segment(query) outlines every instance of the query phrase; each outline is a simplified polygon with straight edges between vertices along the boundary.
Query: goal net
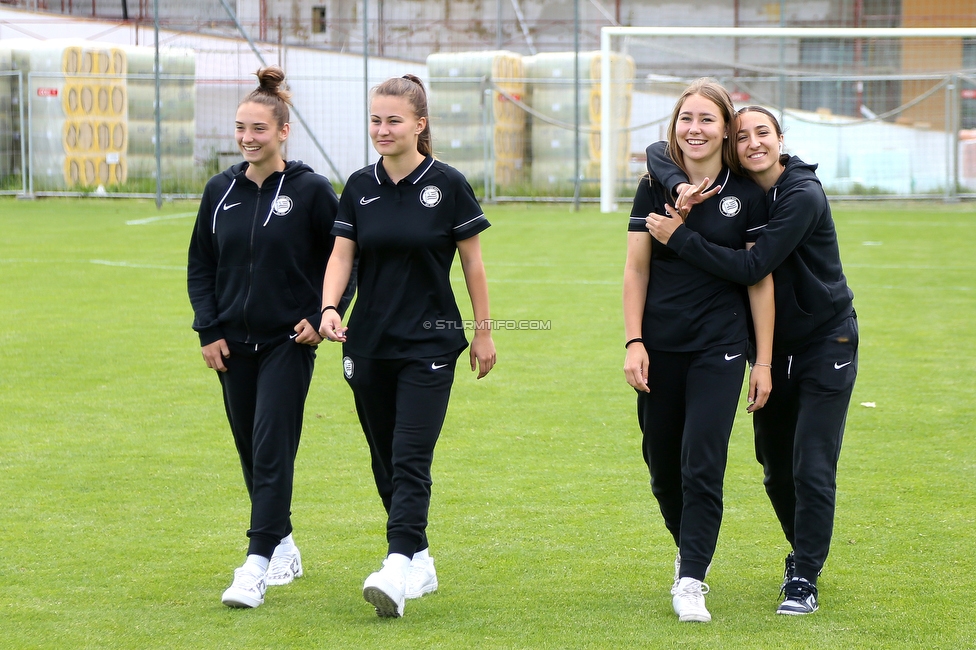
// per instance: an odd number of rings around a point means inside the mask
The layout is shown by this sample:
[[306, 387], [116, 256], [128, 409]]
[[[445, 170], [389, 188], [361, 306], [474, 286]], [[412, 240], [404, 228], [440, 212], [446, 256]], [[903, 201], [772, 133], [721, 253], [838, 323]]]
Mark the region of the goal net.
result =
[[818, 174], [828, 194], [853, 197], [866, 196], [936, 197], [949, 199], [976, 194], [976, 29], [972, 28], [863, 28], [670, 28], [608, 27], [602, 29], [601, 49], [607, 62], [611, 54], [632, 57], [636, 73], [632, 83], [630, 125], [622, 128], [609, 121], [615, 110], [614, 84], [624, 83], [607, 74], [601, 76], [602, 130], [602, 161], [610, 161], [620, 146], [629, 148], [631, 165], [622, 178], [616, 165], [604, 163], [600, 171], [601, 210], [613, 212], [618, 201], [632, 198], [637, 178], [643, 171], [646, 145], [665, 138], [673, 103], [690, 82], [699, 77], [712, 77], [729, 90], [737, 109], [750, 104], [762, 105], [778, 116], [785, 131], [786, 151], [818, 165]]

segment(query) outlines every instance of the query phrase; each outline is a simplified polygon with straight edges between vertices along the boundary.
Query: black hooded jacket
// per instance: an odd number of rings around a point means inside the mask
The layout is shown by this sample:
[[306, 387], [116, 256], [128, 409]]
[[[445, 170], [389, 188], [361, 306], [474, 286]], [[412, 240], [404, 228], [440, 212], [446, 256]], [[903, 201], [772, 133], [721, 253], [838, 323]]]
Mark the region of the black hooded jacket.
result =
[[242, 162], [211, 178], [205, 187], [189, 247], [187, 281], [189, 297], [195, 314], [193, 329], [199, 333], [201, 346], [223, 339], [240, 342], [258, 344], [287, 339], [301, 319], [307, 319], [313, 327], [319, 328], [323, 276], [335, 240], [331, 234], [339, 200], [330, 182], [301, 161], [288, 161], [284, 171], [271, 174], [260, 188], [244, 175], [249, 163]]
[[[815, 173], [816, 167], [792, 155], [787, 162], [783, 173], [766, 195], [769, 219], [767, 227], [761, 233], [750, 250], [735, 250], [711, 244], [691, 229], [679, 226], [666, 244], [683, 259], [717, 276], [749, 286], [772, 272], [775, 286], [775, 312], [774, 353], [788, 354], [819, 338], [825, 332], [853, 312], [853, 294], [843, 273], [836, 232], [829, 205], [820, 182]], [[678, 184], [688, 182], [687, 178], [666, 154], [666, 143], [654, 143], [646, 149], [648, 172], [666, 187], [674, 189]]]

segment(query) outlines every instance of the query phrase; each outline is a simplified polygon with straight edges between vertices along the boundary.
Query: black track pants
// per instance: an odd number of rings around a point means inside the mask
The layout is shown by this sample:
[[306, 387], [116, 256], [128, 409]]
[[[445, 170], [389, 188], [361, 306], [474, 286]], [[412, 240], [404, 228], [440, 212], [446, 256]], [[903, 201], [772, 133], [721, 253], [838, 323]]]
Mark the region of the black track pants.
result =
[[796, 574], [814, 583], [828, 555], [834, 520], [836, 493], [836, 474], [848, 409], [857, 373], [858, 330], [856, 316], [852, 315], [822, 339], [791, 355], [775, 355], [772, 361], [772, 391], [766, 406], [754, 415], [755, 446], [758, 461], [763, 465], [765, 489], [786, 536], [795, 552]]
[[270, 557], [281, 539], [291, 533], [290, 509], [293, 489], [294, 467], [302, 429], [305, 402], [313, 372], [315, 349], [309, 346], [287, 341], [256, 348], [253, 344], [229, 343], [230, 355], [225, 361], [227, 372], [219, 373], [226, 411], [240, 459], [245, 482], [251, 502], [251, 521], [247, 534], [250, 540], [248, 553]]
[[643, 434], [643, 454], [650, 471], [652, 492], [657, 500], [666, 525], [679, 548], [682, 560], [681, 577], [703, 579], [715, 549], [723, 513], [723, 487], [729, 440], [742, 385], [746, 358], [746, 343], [697, 352], [675, 353], [649, 350], [648, 393], [638, 393], [638, 416]]
[[442, 357], [419, 359], [370, 359], [348, 354], [343, 360], [345, 376], [353, 392], [358, 415], [370, 449], [372, 469], [377, 489], [388, 515], [387, 530], [388, 552], [409, 556], [428, 547], [426, 533], [431, 491], [431, 468], [434, 448], [446, 416], [458, 353]]

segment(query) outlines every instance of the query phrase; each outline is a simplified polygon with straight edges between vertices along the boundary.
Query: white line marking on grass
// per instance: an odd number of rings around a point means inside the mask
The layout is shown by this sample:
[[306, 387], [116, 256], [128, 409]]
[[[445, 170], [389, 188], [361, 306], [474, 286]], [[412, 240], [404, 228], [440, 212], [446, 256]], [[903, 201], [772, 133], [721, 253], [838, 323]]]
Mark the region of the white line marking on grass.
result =
[[623, 281], [579, 280], [532, 280], [510, 279], [501, 279], [491, 278], [488, 282], [495, 283], [515, 283], [532, 284], [555, 285], [562, 285], [566, 284], [575, 285], [621, 285]]
[[857, 287], [864, 289], [879, 290], [883, 290], [916, 291], [920, 290], [929, 293], [936, 291], [961, 291], [965, 292], [972, 291], [974, 287], [964, 286], [937, 287], [923, 286], [895, 285], [867, 285], [858, 283]]
[[976, 267], [969, 266], [931, 265], [909, 264], [872, 264], [844, 263], [844, 267], [864, 269], [903, 270], [925, 270], [948, 271], [976, 271]]
[[181, 266], [162, 265], [150, 264], [134, 263], [123, 261], [93, 260], [89, 260], [89, 263], [98, 265], [102, 265], [116, 267], [146, 269], [175, 270], [184, 271], [187, 267]]
[[185, 266], [135, 263], [123, 261], [95, 260], [58, 260], [23, 258], [0, 258], [0, 264], [91, 264], [116, 267], [183, 271], [187, 270]]
[[124, 223], [127, 225], [143, 225], [156, 222], [187, 218], [196, 216], [197, 212], [188, 212], [186, 213], [181, 213], [169, 215], [164, 215], [133, 220], [129, 220]]
[[899, 227], [908, 227], [917, 228], [921, 226], [928, 227], [940, 226], [941, 227], [964, 227], [969, 228], [971, 225], [968, 219], [961, 219], [958, 221], [928, 221], [923, 218], [903, 221], [889, 221], [885, 222], [868, 220], [840, 220], [845, 225]]
[[[622, 284], [622, 280], [616, 281], [588, 280], [534, 280], [489, 278], [488, 283], [509, 283], [530, 284], [553, 285], [597, 285], [618, 286]], [[451, 281], [457, 283], [463, 283], [463, 278], [452, 277]]]

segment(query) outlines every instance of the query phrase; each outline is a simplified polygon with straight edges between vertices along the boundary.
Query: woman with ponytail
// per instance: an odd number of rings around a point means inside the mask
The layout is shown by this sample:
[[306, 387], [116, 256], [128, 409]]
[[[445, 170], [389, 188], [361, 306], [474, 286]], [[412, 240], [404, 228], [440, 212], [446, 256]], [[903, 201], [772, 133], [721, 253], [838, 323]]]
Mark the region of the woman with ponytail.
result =
[[[408, 75], [383, 82], [371, 91], [369, 133], [380, 160], [352, 174], [344, 187], [333, 232], [337, 240], [324, 280], [320, 336], [343, 343], [343, 372], [354, 396], [356, 409], [370, 449], [374, 479], [387, 515], [388, 553], [382, 568], [365, 579], [363, 595], [381, 617], [402, 617], [406, 599], [418, 598], [437, 589], [438, 583], [426, 533], [430, 495], [433, 452], [445, 418], [457, 359], [468, 345], [461, 316], [450, 283], [450, 269], [458, 253], [474, 314], [474, 333], [469, 353], [470, 368], [480, 380], [494, 367], [496, 355], [490, 329], [489, 296], [478, 234], [490, 226], [468, 182], [457, 170], [433, 158], [426, 91], [419, 77]], [[358, 297], [346, 328], [338, 305], [349, 279], [358, 252]]]
[[[189, 246], [187, 284], [203, 358], [219, 377], [225, 406], [251, 504], [248, 551], [245, 563], [235, 571], [233, 583], [221, 596], [226, 606], [252, 608], [263, 604], [267, 585], [284, 585], [303, 574], [301, 555], [293, 540], [290, 510], [295, 462], [319, 336], [322, 279], [335, 240], [331, 233], [339, 201], [329, 181], [300, 161], [286, 161], [281, 152], [290, 132], [289, 117], [290, 93], [284, 88], [284, 71], [274, 66], [258, 70], [259, 86], [242, 101], [236, 111], [236, 140], [244, 160], [210, 179], [206, 185]], [[350, 295], [335, 302], [343, 310]]]

